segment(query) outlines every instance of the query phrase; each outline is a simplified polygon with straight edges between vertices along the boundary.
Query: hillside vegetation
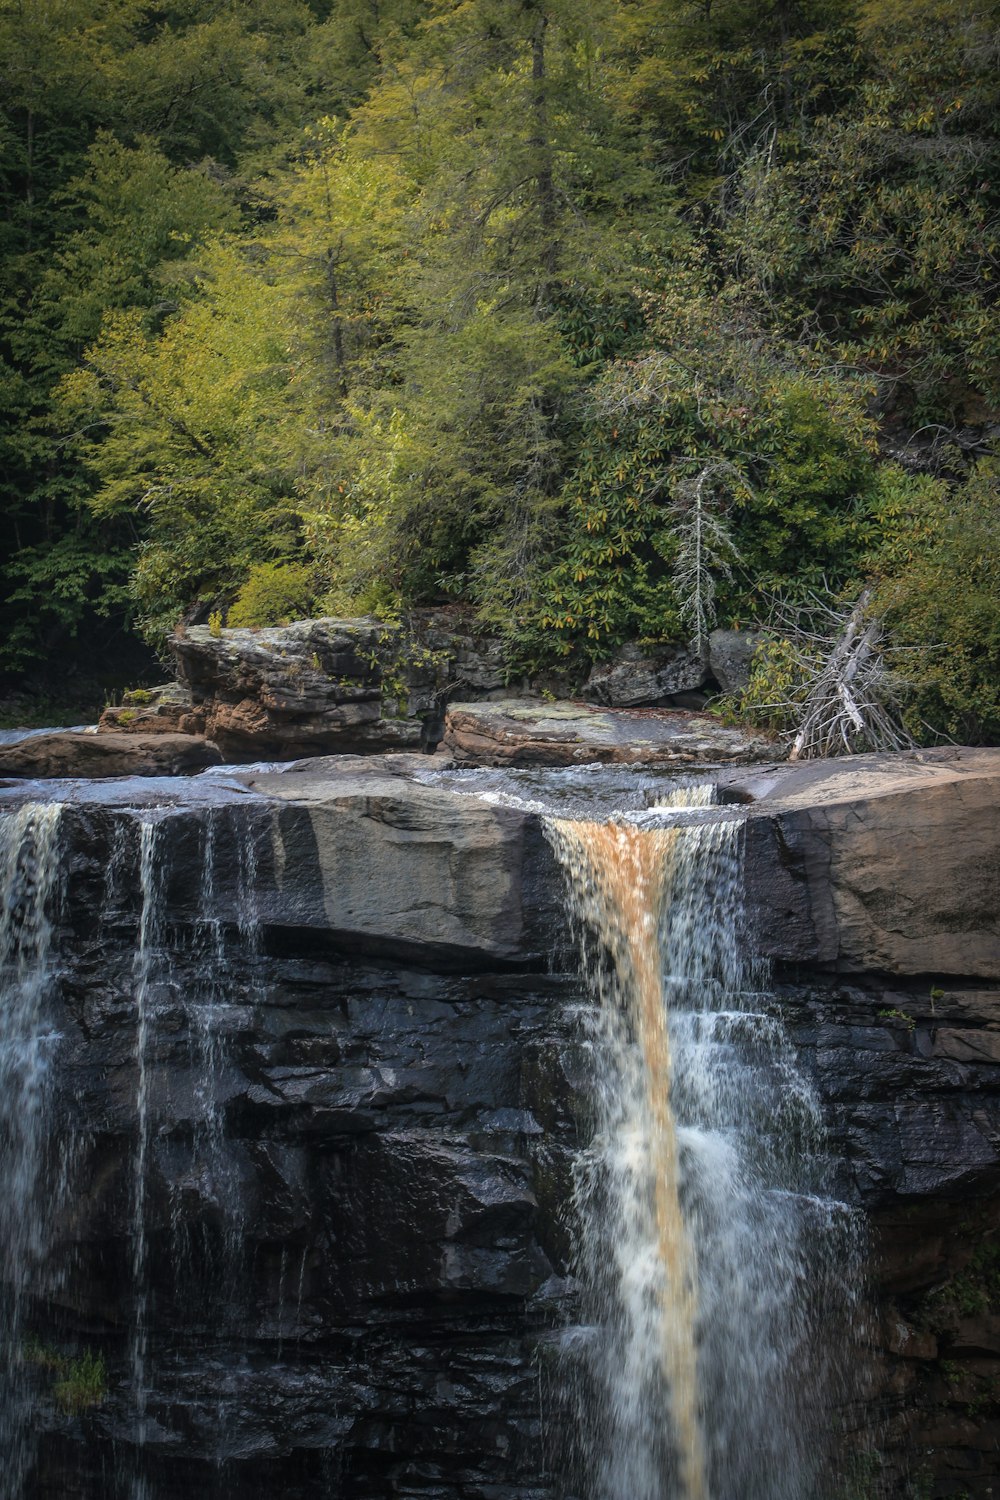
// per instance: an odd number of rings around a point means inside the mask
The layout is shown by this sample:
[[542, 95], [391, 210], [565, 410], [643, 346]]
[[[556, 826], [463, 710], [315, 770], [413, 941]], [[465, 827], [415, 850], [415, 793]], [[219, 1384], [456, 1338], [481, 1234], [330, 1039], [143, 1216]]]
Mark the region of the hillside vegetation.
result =
[[[626, 640], [698, 639], [715, 624], [746, 626], [866, 599], [884, 629], [905, 715], [917, 734], [981, 741], [1000, 737], [1000, 423], [1000, 0], [334, 0], [22, 0], [1, 0], [3, 195], [0, 337], [3, 669], [11, 675], [90, 641], [103, 618], [161, 644], [172, 627], [219, 612], [233, 623], [265, 624], [313, 612], [394, 614], [417, 602], [463, 602], [506, 638], [512, 671], [599, 658]], [[789, 661], [778, 644], [751, 696], [765, 719]]]

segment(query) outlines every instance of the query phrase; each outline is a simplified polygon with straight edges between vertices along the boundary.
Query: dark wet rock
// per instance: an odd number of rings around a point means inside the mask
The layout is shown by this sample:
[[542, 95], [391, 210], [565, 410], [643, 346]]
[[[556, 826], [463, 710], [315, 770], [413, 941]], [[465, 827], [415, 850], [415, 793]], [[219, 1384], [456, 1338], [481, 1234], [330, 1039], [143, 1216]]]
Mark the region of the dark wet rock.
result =
[[743, 692], [748, 685], [754, 655], [761, 641], [761, 632], [717, 629], [710, 633], [708, 639], [707, 664], [711, 675], [726, 694], [737, 694]]
[[[568, 1194], [570, 1121], [544, 1138], [538, 1119], [557, 1120], [565, 978], [491, 970], [441, 974], [427, 951], [421, 965], [351, 953], [334, 933], [318, 934], [307, 959], [295, 909], [253, 954], [232, 934], [227, 943], [227, 990], [222, 998], [204, 985], [204, 941], [184, 900], [185, 845], [164, 847], [174, 942], [170, 984], [155, 991], [149, 1016], [150, 1147], [146, 1228], [153, 1302], [147, 1428], [141, 1449], [129, 1393], [132, 1234], [130, 1174], [136, 1148], [134, 979], [128, 941], [115, 953], [84, 922], [67, 949], [77, 981], [63, 991], [57, 1136], [78, 1139], [70, 1192], [56, 1225], [52, 1273], [61, 1285], [40, 1335], [53, 1347], [100, 1347], [110, 1370], [108, 1394], [96, 1410], [72, 1421], [41, 1404], [37, 1421], [45, 1434], [33, 1496], [108, 1495], [108, 1476], [136, 1466], [158, 1497], [259, 1492], [325, 1497], [334, 1474], [337, 1494], [500, 1497], [551, 1496], [539, 1417], [535, 1348], [551, 1323], [565, 1247], [555, 1208]], [[107, 830], [93, 819], [77, 825], [75, 865], [83, 888]], [[123, 936], [134, 918], [134, 892], [122, 891], [123, 908], [105, 916]], [[260, 880], [276, 878], [262, 827]], [[221, 1129], [214, 1147], [204, 1132], [209, 1105]], [[211, 1049], [207, 1053], [201, 1011], [211, 1012]], [[216, 830], [225, 864], [227, 834]]]
[[[557, 1500], [567, 1487], [552, 1466], [558, 1328], [575, 1303], [567, 1219], [573, 1157], [587, 1128], [588, 1057], [572, 1022], [579, 986], [553, 858], [533, 813], [450, 790], [417, 755], [308, 761], [278, 774], [241, 771], [218, 803], [176, 800], [158, 824], [159, 953], [147, 987], [148, 1170], [145, 1221], [150, 1282], [147, 1429], [141, 1445], [131, 1389], [137, 1065], [138, 811], [134, 792], [69, 806], [62, 815], [67, 899], [60, 915], [49, 1183], [67, 1178], [30, 1331], [51, 1348], [100, 1350], [108, 1365], [107, 1394], [92, 1410], [67, 1415], [38, 1370], [37, 1462], [26, 1500], [128, 1500], [130, 1465], [159, 1500], [277, 1494], [303, 1499]], [[874, 1424], [899, 1496], [916, 1452], [944, 1493], [984, 1494], [995, 1481], [996, 1265], [988, 1249], [1000, 1223], [1000, 970], [989, 947], [1000, 752], [962, 752], [720, 771], [728, 796], [746, 803], [750, 912], [776, 966], [776, 1002], [824, 1109], [831, 1191], [870, 1214], [879, 1333], [875, 1387], [856, 1425]]]
[[655, 766], [701, 766], [728, 761], [747, 761], [775, 755], [775, 742], [765, 736], [727, 726], [712, 717], [683, 710], [659, 709], [640, 710], [600, 709], [581, 703], [509, 699], [483, 703], [452, 703], [447, 712], [443, 745], [458, 765], [528, 767], [595, 763]]
[[195, 772], [223, 762], [222, 753], [216, 745], [203, 737], [180, 733], [134, 733], [118, 732], [99, 734], [66, 731], [29, 737], [12, 745], [0, 746], [0, 777], [18, 777], [35, 779], [181, 775]]
[[603, 706], [620, 707], [665, 704], [676, 694], [699, 689], [707, 681], [708, 671], [704, 659], [681, 646], [653, 654], [636, 645], [624, 646], [613, 658], [594, 665], [580, 692], [583, 697]]
[[[847, 983], [829, 974], [798, 974], [780, 989], [799, 1057], [814, 1078], [828, 1125], [831, 1174], [841, 1195], [866, 1207], [879, 1315], [873, 1334], [871, 1383], [855, 1421], [866, 1434], [862, 1444], [882, 1456], [884, 1493], [907, 1496], [917, 1454], [927, 1493], [988, 1496], [999, 1478], [995, 1439], [1000, 1418], [995, 1385], [1000, 1215], [1000, 1068], [989, 1056], [996, 1014], [996, 990], [949, 990], [917, 980], [889, 983], [872, 977]], [[939, 1055], [938, 1040], [957, 1011], [981, 1042], [962, 1063]]]

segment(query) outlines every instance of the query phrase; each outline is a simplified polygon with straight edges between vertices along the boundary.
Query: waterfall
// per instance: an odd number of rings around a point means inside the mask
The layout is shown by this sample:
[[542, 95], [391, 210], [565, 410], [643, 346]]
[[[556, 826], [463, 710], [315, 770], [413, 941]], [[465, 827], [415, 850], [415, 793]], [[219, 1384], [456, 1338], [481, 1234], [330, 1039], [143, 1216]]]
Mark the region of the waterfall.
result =
[[[54, 1371], [99, 1358], [107, 1379], [103, 1401], [123, 1442], [115, 1480], [136, 1500], [150, 1494], [146, 1450], [158, 1404], [153, 1302], [172, 1305], [172, 1318], [222, 1342], [233, 1324], [230, 1315], [240, 1296], [244, 1233], [238, 1158], [226, 1136], [225, 1108], [230, 1044], [253, 993], [258, 952], [257, 842], [267, 830], [250, 808], [208, 805], [196, 817], [161, 806], [115, 809], [77, 866], [77, 837], [94, 840], [94, 826], [82, 827], [56, 802], [24, 804], [0, 815], [0, 1193], [5, 1208], [0, 1217], [0, 1498], [19, 1500], [32, 1480], [37, 1456], [39, 1401], [52, 1417]], [[132, 1047], [123, 1050], [125, 1250], [120, 1304], [124, 1315], [118, 1353], [108, 1337], [98, 1350], [51, 1297], [63, 1271], [55, 1227], [73, 1192], [88, 1191], [72, 1174], [88, 1155], [71, 1092], [63, 1085], [57, 1101], [51, 1064], [62, 1033], [77, 1030], [72, 988], [63, 993], [56, 980], [80, 941], [109, 960], [102, 972], [125, 1003]], [[96, 924], [86, 936], [60, 921], [66, 882], [94, 856], [105, 866], [97, 884]], [[225, 1442], [224, 1401], [220, 1398], [214, 1431]], [[182, 873], [193, 854], [199, 872], [193, 884]], [[127, 944], [116, 980], [113, 958]]]
[[763, 990], [764, 975], [749, 956], [741, 916], [741, 821], [717, 811], [678, 823], [676, 807], [708, 808], [713, 788], [686, 788], [653, 812], [605, 823], [549, 818], [546, 831], [567, 876], [570, 910], [580, 937], [591, 997], [582, 1017], [593, 1073], [593, 1137], [576, 1164], [577, 1265], [585, 1321], [564, 1335], [564, 1365], [577, 1395], [577, 1460], [582, 1490], [594, 1500], [807, 1500], [817, 1494], [834, 1391], [836, 1327], [850, 1320], [853, 1216], [822, 1196], [822, 1132], [816, 1103]]
[[62, 806], [27, 804], [0, 819], [0, 875], [3, 903], [0, 913], [0, 1243], [0, 1442], [4, 1455], [0, 1495], [17, 1497], [29, 1458], [26, 1407], [29, 1400], [25, 1370], [24, 1321], [29, 1298], [37, 1289], [37, 1280], [46, 1249], [45, 1216], [39, 1205], [48, 1151], [46, 1119], [50, 1061], [58, 1039], [49, 1015], [49, 997], [54, 978], [52, 958], [53, 932], [61, 898], [57, 852]]
[[151, 993], [163, 917], [160, 898], [163, 864], [157, 859], [156, 822], [143, 818], [139, 832], [139, 867], [140, 911], [133, 965], [135, 990], [136, 1035], [135, 1045], [136, 1075], [135, 1107], [136, 1145], [134, 1156], [131, 1219], [131, 1267], [135, 1299], [131, 1344], [131, 1364], [133, 1396], [137, 1418], [136, 1445], [141, 1450], [146, 1442], [146, 1378], [148, 1299], [146, 1209], [149, 1138], [149, 1042]]
[[[134, 1308], [130, 1353], [138, 1476], [132, 1488], [136, 1500], [147, 1493], [141, 1477], [151, 1379], [155, 1376], [148, 1345], [148, 1317], [151, 1292], [150, 1235], [167, 1238], [169, 1266], [157, 1265], [159, 1278], [168, 1270], [170, 1294], [191, 1320], [207, 1314], [215, 1339], [225, 1336], [230, 1309], [238, 1294], [243, 1244], [240, 1189], [226, 1137], [223, 1098], [228, 1062], [229, 1012], [239, 1009], [241, 978], [253, 969], [259, 945], [256, 893], [258, 829], [253, 817], [209, 807], [200, 818], [199, 877], [191, 913], [179, 926], [171, 909], [171, 816], [158, 811], [138, 816], [139, 908], [133, 966], [135, 1021], [135, 1127], [130, 1224]], [[187, 1080], [187, 1100], [172, 1099], [170, 1114], [188, 1117], [188, 1144], [160, 1138], [160, 1112], [165, 1106], [163, 1074]], [[183, 1020], [185, 1067], [175, 1055], [179, 1019]], [[225, 1434], [223, 1403], [217, 1413], [220, 1440]]]

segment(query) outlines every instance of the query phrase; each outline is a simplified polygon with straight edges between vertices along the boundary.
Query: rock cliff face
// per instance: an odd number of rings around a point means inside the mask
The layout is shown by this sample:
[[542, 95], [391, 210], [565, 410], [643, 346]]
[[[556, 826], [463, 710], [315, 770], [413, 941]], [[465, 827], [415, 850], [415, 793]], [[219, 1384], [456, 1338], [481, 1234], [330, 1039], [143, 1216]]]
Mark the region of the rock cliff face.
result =
[[[550, 873], [535, 820], [339, 762], [326, 776], [261, 777], [257, 794], [194, 789], [164, 809], [162, 787], [126, 786], [120, 804], [68, 805], [61, 815], [60, 982], [47, 1019], [60, 1036], [37, 1201], [47, 1244], [25, 1346], [35, 1400], [27, 1478], [18, 1495], [126, 1497], [139, 1476], [158, 1500], [190, 1494], [523, 1496], [548, 1493], [538, 1408], [537, 1347], [558, 1320], [566, 1249], [559, 1221], [572, 1128], [564, 1075], [566, 978], [544, 972], [558, 893], [535, 884]], [[60, 1394], [60, 1368], [100, 1353], [108, 1374], [100, 1399], [75, 1411]], [[137, 1415], [137, 1329], [143, 1329], [143, 1420]], [[135, 1173], [145, 1158], [141, 1209]]]
[[403, 627], [365, 619], [304, 621], [275, 629], [211, 631], [208, 627], [191, 627], [171, 639], [179, 686], [190, 695], [190, 713], [178, 722], [191, 733], [207, 734], [231, 760], [280, 759], [334, 752], [359, 753], [433, 747], [441, 737], [444, 702], [463, 690], [483, 697], [502, 688], [504, 672], [499, 641], [473, 637], [458, 618], [445, 611], [422, 610]]
[[[447, 705], [476, 703], [512, 695], [502, 639], [484, 636], [466, 611], [442, 608], [414, 610], [402, 625], [362, 618], [307, 620], [269, 629], [186, 628], [170, 640], [178, 681], [167, 688], [127, 695], [125, 703], [102, 714], [100, 730], [119, 733], [182, 731], [217, 742], [228, 760], [293, 759], [304, 755], [433, 749], [443, 738]], [[518, 685], [543, 726], [545, 699], [581, 695], [606, 708], [664, 707], [699, 708], [707, 698], [697, 690], [719, 682], [729, 689], [744, 682], [756, 639], [739, 632], [714, 632], [704, 657], [677, 645], [650, 655], [636, 647], [624, 646], [616, 656], [593, 667], [587, 679], [549, 676]], [[519, 733], [497, 732], [497, 720], [465, 725], [465, 734], [479, 735], [497, 763], [560, 763], [555, 745], [566, 740], [565, 725], [542, 728], [543, 751], [520, 761], [510, 746], [531, 740], [522, 723]], [[692, 727], [678, 714], [676, 734], [683, 741], [668, 759], [730, 758], [739, 735], [703, 718]], [[592, 711], [591, 734], [577, 732], [575, 739], [601, 759], [614, 759], [600, 724], [613, 718]], [[632, 726], [633, 759], [649, 759], [645, 737]], [[581, 722], [589, 710], [577, 702], [571, 712]], [[571, 705], [555, 705], [565, 715]]]
[[[550, 1351], [573, 1295], [566, 1222], [570, 1164], [586, 1126], [586, 1058], [570, 1019], [578, 982], [562, 915], [558, 872], [535, 813], [468, 795], [469, 785], [423, 772], [424, 758], [344, 759], [284, 772], [195, 781], [172, 792], [138, 782], [66, 807], [60, 818], [62, 896], [54, 941], [59, 977], [44, 1003], [57, 1042], [38, 1195], [46, 1249], [34, 1281], [26, 1375], [35, 1397], [31, 1475], [19, 1493], [39, 1499], [129, 1497], [140, 1474], [152, 1495], [409, 1497], [460, 1500], [551, 1500], [566, 1492]], [[869, 1209], [878, 1323], [876, 1370], [868, 1387], [859, 1378], [858, 1447], [887, 1453], [886, 1493], [985, 1496], [996, 1480], [997, 1264], [987, 1235], [1000, 1216], [1000, 962], [994, 882], [1000, 841], [1000, 751], [721, 771], [725, 797], [747, 802], [747, 898], [758, 942], [771, 955], [781, 1007], [824, 1101], [839, 1191]], [[52, 1371], [86, 1351], [102, 1354], [108, 1373], [98, 1400], [73, 1406]], [[0, 793], [9, 809], [30, 792]]]
[[872, 1274], [877, 1288], [876, 1363], [868, 1412], [869, 1440], [913, 1494], [989, 1496], [1000, 1478], [1000, 1244], [1000, 751], [953, 751], [790, 766], [731, 779], [732, 791], [764, 797], [747, 831], [757, 941], [778, 962], [784, 1006], [801, 1058], [807, 1061], [823, 1098], [843, 1194], [863, 1203], [872, 1225]]

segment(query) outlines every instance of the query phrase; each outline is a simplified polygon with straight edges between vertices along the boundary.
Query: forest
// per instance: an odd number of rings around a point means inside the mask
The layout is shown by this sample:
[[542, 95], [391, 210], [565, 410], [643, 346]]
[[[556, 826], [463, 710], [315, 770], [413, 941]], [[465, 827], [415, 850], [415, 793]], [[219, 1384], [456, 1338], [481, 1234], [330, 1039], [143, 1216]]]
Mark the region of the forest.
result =
[[0, 0], [0, 229], [1, 673], [15, 687], [132, 659], [133, 641], [156, 653], [179, 623], [263, 626], [317, 613], [398, 618], [417, 604], [461, 604], [504, 641], [511, 675], [597, 661], [625, 642], [701, 641], [715, 625], [771, 631], [741, 711], [766, 723], [799, 691], [804, 651], [821, 653], [822, 622], [861, 613], [879, 638], [885, 689], [915, 739], [998, 743], [1000, 728], [1000, 0], [120, 0]]

